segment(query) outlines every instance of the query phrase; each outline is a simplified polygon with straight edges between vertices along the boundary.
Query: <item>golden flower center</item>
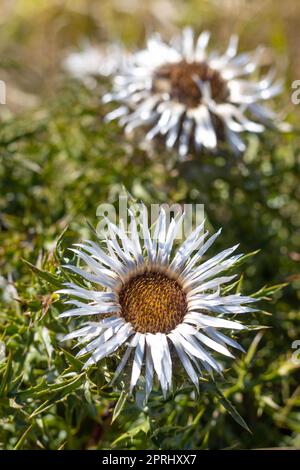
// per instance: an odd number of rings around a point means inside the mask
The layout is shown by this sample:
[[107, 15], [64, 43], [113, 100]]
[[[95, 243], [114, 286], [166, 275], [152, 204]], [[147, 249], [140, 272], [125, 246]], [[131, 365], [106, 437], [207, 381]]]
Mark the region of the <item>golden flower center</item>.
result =
[[195, 80], [197, 78], [204, 82], [209, 82], [211, 89], [212, 98], [217, 102], [221, 102], [225, 100], [228, 95], [228, 89], [226, 83], [218, 72], [209, 67], [205, 62], [193, 62], [189, 63], [183, 59], [180, 63], [166, 64], [158, 68], [154, 75], [152, 86], [153, 92], [168, 93], [171, 98], [185, 105], [189, 108], [198, 106], [201, 102], [202, 94], [200, 89]]
[[186, 295], [176, 280], [171, 279], [165, 274], [158, 272], [149, 272], [137, 276], [131, 279], [124, 285], [119, 294], [119, 303], [121, 307], [121, 314], [124, 319], [132, 324], [136, 331], [143, 333], [155, 333], [159, 332], [164, 333], [168, 333], [180, 323], [181, 323], [187, 311]]

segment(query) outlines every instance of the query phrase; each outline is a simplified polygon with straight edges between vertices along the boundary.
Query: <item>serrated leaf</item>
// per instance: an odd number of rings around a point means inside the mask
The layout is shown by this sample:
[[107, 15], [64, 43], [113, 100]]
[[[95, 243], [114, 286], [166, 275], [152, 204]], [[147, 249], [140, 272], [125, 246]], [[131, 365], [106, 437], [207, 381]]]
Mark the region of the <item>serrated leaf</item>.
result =
[[252, 434], [252, 432], [233, 404], [219, 391], [220, 402], [226, 410], [236, 422], [251, 434]]
[[72, 367], [77, 371], [81, 371], [83, 366], [83, 364], [79, 359], [74, 356], [69, 352], [66, 350], [62, 348], [60, 348], [63, 352], [67, 360]]
[[259, 253], [262, 250], [255, 250], [255, 251], [248, 253], [242, 256], [241, 257], [241, 258], [236, 261], [232, 267], [227, 270], [228, 272], [235, 271], [236, 271], [236, 268], [238, 268], [242, 266], [244, 264], [251, 258]]
[[51, 393], [55, 392], [55, 394], [45, 402], [44, 402], [30, 415], [30, 419], [45, 411], [49, 408], [54, 404], [64, 399], [68, 395], [72, 392], [76, 390], [82, 384], [83, 380], [83, 376], [77, 376], [71, 383], [65, 384], [59, 388], [53, 388], [46, 390], [37, 397], [41, 398], [43, 396], [47, 395], [47, 392], [51, 394]]
[[149, 433], [150, 428], [150, 424], [149, 417], [144, 415], [143, 417], [134, 422], [128, 431], [117, 438], [112, 444], [112, 446], [114, 446], [118, 443], [125, 439], [131, 439], [141, 432], [145, 434]]
[[60, 252], [60, 249], [62, 242], [64, 236], [69, 227], [69, 225], [66, 225], [66, 226], [61, 233], [58, 238], [56, 244], [54, 252], [54, 257], [57, 262], [61, 262], [62, 260], [62, 256]]
[[258, 291], [253, 294], [252, 297], [256, 297], [268, 299], [268, 296], [271, 296], [282, 289], [288, 285], [288, 283], [282, 283], [280, 284], [279, 284], [271, 286], [265, 286], [263, 287]]

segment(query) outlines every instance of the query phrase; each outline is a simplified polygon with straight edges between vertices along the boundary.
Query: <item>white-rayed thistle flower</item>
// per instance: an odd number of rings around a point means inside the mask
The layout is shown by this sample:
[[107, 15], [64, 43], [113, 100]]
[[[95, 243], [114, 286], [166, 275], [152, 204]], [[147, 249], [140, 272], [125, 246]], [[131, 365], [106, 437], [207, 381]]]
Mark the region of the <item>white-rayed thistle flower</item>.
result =
[[205, 148], [212, 152], [216, 151], [220, 141], [226, 141], [234, 152], [239, 153], [245, 151], [245, 144], [239, 135], [244, 131], [258, 133], [264, 132], [265, 126], [277, 127], [282, 130], [289, 130], [288, 124], [281, 122], [275, 113], [261, 104], [281, 92], [283, 83], [274, 80], [274, 68], [270, 69], [269, 74], [258, 80], [252, 79], [252, 74], [260, 68], [263, 50], [260, 46], [254, 52], [237, 54], [238, 39], [236, 35], [231, 37], [227, 49], [223, 55], [216, 51], [208, 52], [207, 47], [210, 36], [209, 32], [203, 31], [196, 41], [191, 28], [185, 28], [180, 37], [167, 44], [156, 34], [148, 39], [146, 48], [133, 54], [119, 74], [115, 75], [112, 92], [103, 96], [103, 102], [117, 101], [121, 105], [107, 115], [106, 120], [119, 119], [120, 125], [125, 126], [125, 132], [130, 133], [139, 126], [146, 126], [149, 130], [145, 138], [150, 140], [159, 135], [164, 137], [168, 148], [178, 145], [179, 153], [183, 159], [192, 148], [198, 152]]
[[79, 337], [79, 345], [83, 345], [77, 356], [91, 354], [84, 366], [94, 365], [120, 348], [125, 351], [113, 377], [113, 383], [125, 367], [131, 355], [132, 365], [130, 391], [135, 387], [144, 368], [146, 401], [152, 389], [155, 371], [164, 396], [172, 388], [172, 362], [179, 360], [193, 384], [198, 388], [203, 371], [221, 373], [222, 367], [210, 352], [216, 352], [234, 358], [228, 347], [243, 350], [236, 341], [218, 330], [241, 330], [245, 328], [241, 323], [223, 317], [255, 311], [247, 305], [256, 299], [236, 294], [222, 295], [221, 288], [236, 276], [223, 273], [235, 265], [242, 255], [232, 255], [238, 244], [203, 262], [203, 256], [219, 235], [220, 231], [207, 239], [208, 232], [204, 232], [204, 222], [191, 233], [176, 251], [173, 246], [178, 232], [181, 228], [184, 216], [172, 219], [167, 227], [166, 212], [161, 208], [152, 236], [148, 226], [146, 207], [137, 221], [131, 212], [130, 230], [127, 234], [122, 224], [118, 227], [107, 220], [109, 234], [104, 241], [106, 248], [101, 248], [100, 244], [90, 241], [78, 244], [72, 249], [88, 269], [72, 265], [64, 266], [91, 284], [88, 289], [71, 282], [66, 284], [59, 294], [68, 294], [72, 299], [65, 302], [74, 306], [60, 317], [97, 317], [97, 321], [89, 321], [78, 329], [66, 335], [64, 341]]
[[69, 53], [64, 60], [63, 65], [64, 68], [70, 75], [84, 83], [87, 87], [92, 87], [95, 82], [95, 78], [100, 76], [107, 77], [118, 72], [127, 59], [127, 54], [121, 46], [117, 43], [103, 44], [98, 47], [85, 43], [80, 51], [73, 52]]

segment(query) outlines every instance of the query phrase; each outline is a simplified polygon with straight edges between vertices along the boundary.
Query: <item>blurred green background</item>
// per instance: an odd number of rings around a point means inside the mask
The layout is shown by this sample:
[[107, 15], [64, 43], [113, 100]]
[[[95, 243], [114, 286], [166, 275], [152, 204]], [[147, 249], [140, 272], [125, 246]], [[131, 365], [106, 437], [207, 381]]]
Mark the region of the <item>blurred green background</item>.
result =
[[[300, 368], [292, 359], [292, 343], [300, 338], [300, 204], [299, 107], [291, 104], [291, 83], [300, 77], [299, 33], [300, 7], [296, 0], [252, 0], [201, 1], [197, 0], [151, 0], [143, 4], [136, 0], [66, 1], [0, 0], [0, 79], [6, 82], [8, 104], [0, 106], [0, 350], [0, 393], [0, 448], [50, 449], [117, 448], [161, 448], [166, 449], [300, 447]], [[67, 329], [56, 318], [62, 307], [46, 272], [57, 273], [58, 259], [72, 242], [90, 234], [87, 221], [96, 226], [96, 208], [101, 203], [115, 201], [123, 186], [135, 197], [147, 203], [156, 202], [203, 203], [211, 232], [223, 225], [223, 234], [211, 252], [240, 242], [243, 253], [262, 250], [243, 267], [243, 291], [250, 294], [265, 285], [287, 283], [283, 289], [270, 289], [270, 302], [262, 307], [273, 313], [252, 319], [254, 325], [260, 323], [270, 328], [244, 334], [241, 340], [248, 353], [232, 364], [221, 387], [232, 406], [210, 398], [209, 391], [204, 391], [198, 400], [192, 400], [188, 389], [164, 403], [157, 394], [149, 405], [149, 410], [138, 410], [130, 400], [118, 417], [111, 423], [118, 394], [104, 388], [106, 368], [100, 369], [96, 377], [65, 377], [66, 373], [77, 371], [80, 365], [63, 351], [56, 337]], [[116, 123], [104, 124], [102, 118], [111, 107], [100, 104], [99, 96], [109, 87], [108, 79], [99, 80], [96, 90], [90, 91], [64, 73], [61, 63], [68, 53], [77, 49], [86, 37], [95, 45], [111, 41], [121, 41], [129, 48], [142, 47], [146, 34], [158, 30], [167, 39], [188, 23], [198, 32], [205, 28], [213, 31], [212, 44], [223, 49], [232, 31], [240, 34], [240, 50], [250, 50], [263, 43], [276, 63], [279, 75], [285, 78], [286, 88], [275, 104], [295, 126], [295, 131], [287, 136], [269, 130], [262, 138], [247, 136], [248, 149], [242, 157], [201, 155], [183, 163], [177, 163], [176, 152], [168, 152], [159, 144], [148, 151], [136, 140], [126, 140]], [[234, 420], [236, 408], [251, 430], [252, 435]], [[66, 225], [67, 229], [56, 253], [56, 243]], [[24, 260], [30, 262], [39, 272], [34, 272]]]

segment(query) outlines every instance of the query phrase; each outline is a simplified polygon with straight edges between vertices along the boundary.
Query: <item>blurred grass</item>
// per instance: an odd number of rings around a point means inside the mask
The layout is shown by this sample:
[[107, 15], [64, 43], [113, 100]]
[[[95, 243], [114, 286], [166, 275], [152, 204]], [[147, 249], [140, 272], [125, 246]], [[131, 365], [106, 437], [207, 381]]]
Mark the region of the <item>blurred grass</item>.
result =
[[[278, 100], [277, 107], [290, 114], [290, 120], [297, 124], [299, 109], [290, 105], [290, 82], [300, 77], [300, 65], [297, 51], [300, 8], [296, 2], [227, 0], [221, 3], [210, 1], [150, 1], [142, 6], [136, 1], [68, 1], [24, 1], [2, 1], [0, 8], [0, 79], [6, 80], [8, 104], [0, 107], [0, 263], [1, 280], [0, 341], [6, 345], [6, 359], [0, 362], [0, 448], [215, 448], [300, 447], [299, 433], [300, 427], [299, 369], [291, 360], [293, 340], [300, 339], [299, 297], [300, 230], [300, 165], [298, 132], [284, 136], [270, 131], [262, 138], [248, 137], [248, 149], [244, 157], [238, 159], [225, 154], [214, 157], [206, 155], [178, 165], [175, 153], [165, 151], [159, 143], [149, 151], [135, 141], [127, 141], [115, 123], [103, 125], [102, 118], [108, 108], [100, 105], [98, 97], [108, 84], [99, 82], [97, 96], [64, 76], [60, 68], [61, 59], [86, 36], [93, 42], [120, 39], [133, 46], [142, 44], [147, 30], [160, 29], [167, 37], [183, 24], [190, 23], [198, 31], [205, 27], [213, 30], [215, 44], [222, 45], [233, 30], [241, 34], [241, 49], [252, 49], [261, 42], [274, 48], [281, 73], [287, 76], [287, 92]], [[106, 364], [90, 375], [64, 376], [81, 368], [72, 355], [62, 351], [57, 335], [65, 331], [66, 325], [57, 320], [57, 313], [62, 307], [51, 287], [30, 270], [23, 260], [54, 274], [59, 267], [54, 247], [62, 231], [68, 226], [62, 242], [62, 256], [67, 256], [64, 250], [74, 241], [89, 235], [87, 220], [96, 225], [96, 208], [102, 202], [114, 202], [124, 185], [133, 196], [148, 202], [204, 203], [210, 230], [223, 226], [223, 235], [212, 251], [240, 242], [243, 253], [261, 249], [243, 268], [243, 290], [249, 293], [256, 291], [263, 285], [288, 283], [287, 287], [275, 293], [267, 307], [274, 315], [259, 317], [259, 322], [271, 328], [258, 333], [248, 332], [241, 341], [249, 353], [233, 364], [221, 389], [252, 430], [252, 435], [241, 428], [230, 416], [211, 390], [204, 389], [199, 401], [192, 401], [189, 387], [164, 404], [157, 394], [150, 403], [148, 413], [141, 412], [129, 401], [112, 425], [111, 420], [118, 395], [105, 388]], [[256, 317], [248, 321], [257, 324]]]

